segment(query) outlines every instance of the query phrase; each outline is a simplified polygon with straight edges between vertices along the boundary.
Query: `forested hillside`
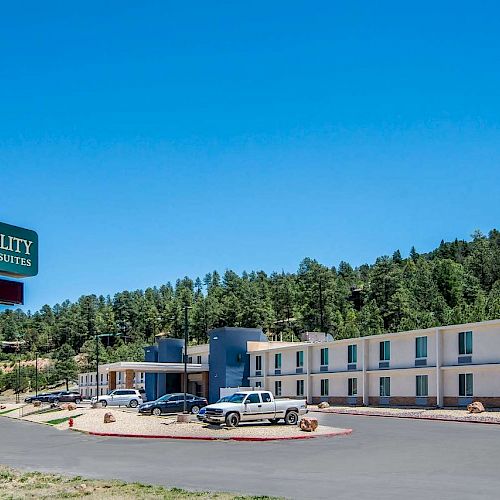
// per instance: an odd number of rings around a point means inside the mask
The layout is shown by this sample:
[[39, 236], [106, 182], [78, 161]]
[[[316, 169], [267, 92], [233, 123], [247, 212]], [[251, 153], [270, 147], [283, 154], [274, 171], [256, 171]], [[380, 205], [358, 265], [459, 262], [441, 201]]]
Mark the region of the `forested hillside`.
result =
[[208, 329], [220, 326], [262, 327], [266, 332], [292, 338], [302, 331], [324, 330], [340, 338], [352, 337], [440, 325], [500, 318], [500, 231], [492, 230], [487, 237], [476, 232], [470, 241], [443, 242], [432, 252], [419, 255], [413, 247], [405, 259], [397, 249], [392, 256], [381, 256], [372, 264], [355, 268], [343, 261], [336, 267], [329, 267], [309, 258], [303, 259], [296, 273], [274, 273], [269, 275], [261, 271], [244, 272], [241, 276], [228, 269], [222, 275], [215, 271], [201, 278], [186, 277], [175, 282], [143, 290], [121, 292], [112, 297], [90, 295], [81, 297], [78, 301], [46, 306], [32, 314], [16, 310], [5, 310], [0, 316], [0, 340], [26, 340], [27, 351], [51, 352], [63, 346], [70, 346], [75, 353], [93, 351], [93, 334], [120, 333], [121, 337], [103, 338], [103, 358], [141, 357], [141, 347], [157, 333], [164, 332], [180, 337], [183, 331], [183, 305], [189, 304], [190, 335], [193, 342], [204, 343]]

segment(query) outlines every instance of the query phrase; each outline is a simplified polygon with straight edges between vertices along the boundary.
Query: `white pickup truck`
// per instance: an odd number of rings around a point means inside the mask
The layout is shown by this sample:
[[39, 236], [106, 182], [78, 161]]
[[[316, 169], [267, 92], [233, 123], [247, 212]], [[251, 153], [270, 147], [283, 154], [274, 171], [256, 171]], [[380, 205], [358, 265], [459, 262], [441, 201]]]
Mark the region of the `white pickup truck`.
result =
[[280, 399], [276, 400], [271, 392], [267, 391], [241, 391], [234, 394], [225, 402], [212, 404], [205, 407], [205, 416], [204, 420], [209, 423], [218, 424], [224, 423], [229, 427], [235, 427], [241, 422], [268, 420], [272, 423], [276, 423], [283, 418], [286, 424], [293, 425], [298, 423], [299, 416], [308, 413], [306, 399]]

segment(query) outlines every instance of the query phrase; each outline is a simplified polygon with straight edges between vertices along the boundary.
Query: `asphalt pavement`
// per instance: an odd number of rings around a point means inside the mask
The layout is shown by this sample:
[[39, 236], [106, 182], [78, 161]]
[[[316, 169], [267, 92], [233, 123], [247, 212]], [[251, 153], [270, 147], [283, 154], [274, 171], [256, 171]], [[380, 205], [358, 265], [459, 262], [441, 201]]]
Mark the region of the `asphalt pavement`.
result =
[[412, 499], [423, 498], [456, 499], [500, 498], [500, 425], [425, 421], [359, 416], [319, 414], [320, 422], [336, 427], [353, 428], [351, 436], [294, 441], [254, 443], [107, 438], [94, 437], [75, 432], [62, 432], [47, 426], [0, 417], [0, 463], [25, 470], [36, 470], [97, 478], [111, 478], [199, 490], [228, 491], [248, 494], [269, 495], [306, 499], [333, 497], [340, 499]]

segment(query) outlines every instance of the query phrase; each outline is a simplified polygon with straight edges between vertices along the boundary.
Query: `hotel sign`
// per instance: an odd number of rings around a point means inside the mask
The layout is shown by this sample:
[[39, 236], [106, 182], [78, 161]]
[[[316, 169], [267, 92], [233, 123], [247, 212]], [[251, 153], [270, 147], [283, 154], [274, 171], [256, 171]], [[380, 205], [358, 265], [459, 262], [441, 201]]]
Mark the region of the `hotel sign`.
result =
[[3, 223], [0, 222], [0, 275], [15, 277], [29, 277], [38, 275], [38, 235], [34, 231]]

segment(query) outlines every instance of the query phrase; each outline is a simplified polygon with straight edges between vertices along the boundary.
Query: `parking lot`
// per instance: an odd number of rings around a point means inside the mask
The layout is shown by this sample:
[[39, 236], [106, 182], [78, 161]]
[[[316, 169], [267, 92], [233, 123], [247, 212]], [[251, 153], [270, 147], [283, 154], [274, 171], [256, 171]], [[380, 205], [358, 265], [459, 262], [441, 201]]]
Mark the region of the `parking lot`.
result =
[[77, 433], [60, 432], [53, 428], [4, 418], [0, 419], [0, 431], [2, 435], [2, 462], [10, 466], [100, 478], [113, 478], [203, 490], [230, 491], [252, 494], [284, 496], [291, 498], [322, 498], [334, 495], [339, 498], [420, 498], [424, 495], [441, 499], [496, 498], [500, 484], [498, 473], [498, 450], [500, 446], [500, 426], [492, 425], [393, 419], [358, 416], [321, 414], [320, 424], [354, 429], [351, 436], [338, 438], [258, 443], [100, 438]]

